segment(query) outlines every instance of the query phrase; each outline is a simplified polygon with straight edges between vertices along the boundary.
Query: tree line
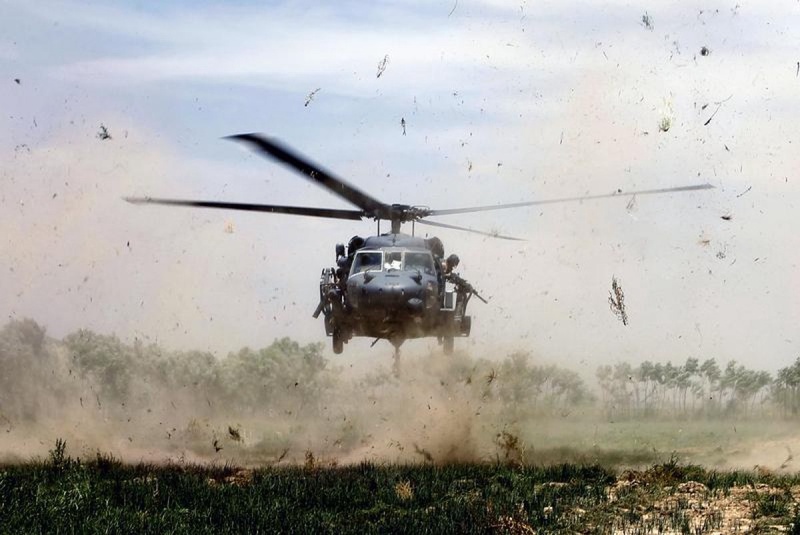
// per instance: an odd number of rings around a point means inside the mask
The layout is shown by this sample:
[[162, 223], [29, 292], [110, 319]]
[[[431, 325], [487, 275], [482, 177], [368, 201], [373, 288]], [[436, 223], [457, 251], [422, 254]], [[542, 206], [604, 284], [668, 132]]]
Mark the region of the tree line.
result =
[[222, 358], [205, 351], [167, 351], [157, 345], [136, 340], [131, 344], [125, 343], [116, 336], [98, 334], [86, 329], [76, 331], [59, 340], [48, 337], [44, 328], [31, 319], [11, 321], [0, 330], [0, 423], [35, 421], [43, 417], [56, 417], [71, 406], [92, 407], [107, 415], [120, 417], [126, 413], [149, 411], [177, 406], [191, 406], [198, 418], [224, 412], [246, 415], [276, 407], [289, 407], [300, 416], [313, 413], [319, 401], [333, 389], [336, 374], [322, 354], [322, 344], [301, 345], [287, 338], [275, 340], [270, 346], [258, 350], [243, 348]]
[[643, 362], [635, 366], [625, 362], [599, 367], [596, 374], [601, 394], [600, 399], [603, 410], [609, 417], [624, 418], [663, 416], [693, 417], [752, 416], [770, 415], [797, 416], [800, 411], [800, 357], [790, 366], [780, 369], [774, 377], [768, 372], [750, 369], [732, 360], [723, 367], [713, 358], [702, 361], [691, 356], [683, 364]]
[[[81, 329], [59, 340], [48, 337], [45, 329], [31, 319], [13, 320], [0, 329], [0, 427], [11, 422], [35, 421], [44, 416], [56, 414], [71, 404], [92, 405], [110, 417], [120, 417], [127, 412], [150, 410], [155, 403], [163, 407], [176, 404], [193, 407], [199, 416], [226, 413], [305, 417], [319, 414], [322, 408], [358, 391], [379, 398], [382, 387], [394, 379], [389, 372], [348, 380], [324, 357], [322, 344], [303, 345], [284, 337], [261, 349], [244, 348], [221, 357], [205, 351], [169, 351], [140, 339], [128, 344], [116, 337]], [[600, 411], [608, 418], [758, 417], [763, 415], [790, 417], [800, 416], [800, 358], [775, 374], [748, 368], [734, 361], [721, 365], [714, 359], [687, 358], [683, 364], [644, 362], [635, 365], [625, 362], [600, 366], [596, 373], [597, 385], [590, 385], [576, 372], [557, 365], [537, 363], [531, 352], [515, 352], [501, 359], [475, 358], [461, 354], [454, 357], [455, 382], [461, 382], [483, 400], [494, 401], [511, 418], [542, 415], [565, 416], [577, 407]]]

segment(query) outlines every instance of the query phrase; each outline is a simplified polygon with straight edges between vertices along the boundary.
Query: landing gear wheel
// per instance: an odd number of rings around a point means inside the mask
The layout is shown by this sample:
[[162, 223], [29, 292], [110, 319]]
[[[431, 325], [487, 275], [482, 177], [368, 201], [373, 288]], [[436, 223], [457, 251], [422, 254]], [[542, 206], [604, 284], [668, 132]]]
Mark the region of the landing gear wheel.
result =
[[444, 354], [449, 355], [453, 354], [454, 350], [454, 336], [443, 336], [443, 350]]
[[332, 347], [334, 354], [341, 354], [343, 351], [344, 342], [341, 334], [337, 328], [332, 335]]

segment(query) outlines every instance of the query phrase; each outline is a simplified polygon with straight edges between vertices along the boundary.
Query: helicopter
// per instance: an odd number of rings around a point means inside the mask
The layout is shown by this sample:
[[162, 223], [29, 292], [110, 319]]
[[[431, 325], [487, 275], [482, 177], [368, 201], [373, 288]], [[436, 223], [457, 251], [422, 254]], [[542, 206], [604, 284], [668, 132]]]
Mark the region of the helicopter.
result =
[[[337, 244], [335, 248], [335, 266], [322, 269], [319, 285], [319, 303], [312, 315], [316, 319], [322, 314], [326, 336], [331, 337], [333, 353], [343, 353], [344, 345], [355, 336], [374, 338], [373, 345], [383, 338], [394, 346], [395, 365], [398, 361], [400, 346], [408, 339], [436, 337], [446, 355], [454, 352], [454, 338], [470, 336], [472, 322], [466, 308], [472, 296], [488, 303], [471, 284], [455, 272], [460, 260], [456, 254], [446, 256], [443, 242], [438, 237], [424, 238], [415, 235], [416, 224], [468, 232], [499, 239], [525, 241], [520, 238], [429, 220], [430, 216], [441, 216], [615, 197], [679, 192], [714, 188], [709, 184], [624, 192], [620, 190], [605, 194], [447, 209], [432, 209], [426, 206], [384, 203], [362, 191], [276, 140], [257, 133], [232, 135], [225, 138], [248, 145], [262, 155], [283, 164], [355, 206], [356, 210], [146, 197], [125, 197], [129, 203], [193, 207], [272, 213], [358, 221], [371, 218], [377, 222], [377, 234], [366, 238], [352, 236], [347, 245]], [[412, 223], [411, 235], [400, 232], [403, 223]], [[389, 232], [380, 233], [381, 220], [390, 222]]]

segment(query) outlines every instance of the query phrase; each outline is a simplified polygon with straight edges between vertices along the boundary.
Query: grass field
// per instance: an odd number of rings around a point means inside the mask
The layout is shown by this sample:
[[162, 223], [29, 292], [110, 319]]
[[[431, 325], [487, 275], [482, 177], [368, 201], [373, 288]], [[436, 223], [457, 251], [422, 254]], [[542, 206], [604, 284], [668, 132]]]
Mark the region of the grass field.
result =
[[65, 454], [64, 442], [59, 441], [46, 459], [0, 467], [0, 530], [9, 533], [138, 532], [161, 533], [238, 533], [249, 532], [340, 533], [402, 532], [407, 533], [754, 533], [799, 532], [800, 476], [759, 471], [715, 471], [680, 463], [674, 458], [643, 470], [613, 470], [596, 465], [568, 464], [529, 467], [516, 463], [383, 465], [364, 463], [342, 467], [320, 465], [310, 453], [301, 466], [242, 469], [231, 465], [165, 464], [125, 464], [109, 456], [99, 455], [88, 461], [73, 460]]

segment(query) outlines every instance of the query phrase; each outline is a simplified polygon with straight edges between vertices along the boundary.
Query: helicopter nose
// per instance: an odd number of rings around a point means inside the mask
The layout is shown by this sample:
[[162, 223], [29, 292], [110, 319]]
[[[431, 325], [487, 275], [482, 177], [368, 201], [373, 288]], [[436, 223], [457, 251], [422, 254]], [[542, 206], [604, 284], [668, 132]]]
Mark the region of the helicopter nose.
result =
[[406, 292], [404, 287], [399, 284], [390, 284], [383, 288], [379, 288], [379, 294], [384, 302], [388, 305], [396, 305], [402, 303], [406, 300]]
[[415, 315], [425, 310], [424, 289], [410, 277], [385, 276], [376, 277], [368, 283], [362, 285], [351, 293], [351, 303], [359, 308], [370, 309], [375, 311], [411, 313]]

